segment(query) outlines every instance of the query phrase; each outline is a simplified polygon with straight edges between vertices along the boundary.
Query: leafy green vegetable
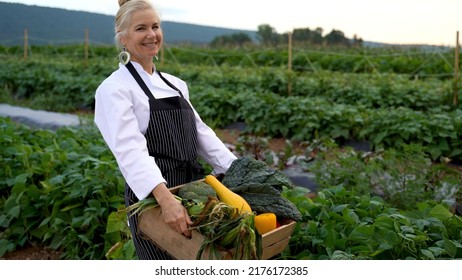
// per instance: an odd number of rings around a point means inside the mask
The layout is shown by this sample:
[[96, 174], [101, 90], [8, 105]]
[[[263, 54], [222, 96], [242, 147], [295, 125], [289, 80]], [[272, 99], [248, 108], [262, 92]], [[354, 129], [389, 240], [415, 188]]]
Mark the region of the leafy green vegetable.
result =
[[208, 199], [209, 196], [216, 197], [217, 195], [214, 189], [209, 185], [202, 181], [196, 181], [187, 184], [181, 187], [178, 191], [178, 196], [182, 198], [184, 200], [196, 200], [199, 202], [205, 203], [209, 200]]
[[243, 190], [247, 187], [251, 187], [254, 188], [260, 184], [266, 184], [282, 191], [282, 186], [293, 187], [293, 183], [291, 181], [285, 174], [280, 171], [271, 169], [265, 162], [254, 159], [248, 156], [244, 156], [234, 161], [226, 173], [222, 181], [223, 184], [234, 191], [238, 192]]
[[302, 217], [299, 210], [297, 208], [292, 202], [285, 198], [279, 195], [273, 195], [265, 193], [243, 193], [242, 196], [251, 206], [253, 211], [255, 211], [258, 213], [265, 213], [270, 212], [275, 214], [279, 218], [284, 218], [291, 219], [297, 221], [301, 221]]
[[281, 196], [282, 188], [291, 188], [294, 186], [290, 179], [283, 173], [279, 171], [271, 169], [265, 162], [256, 160], [250, 157], [246, 156], [234, 161], [224, 176], [222, 181], [224, 185], [234, 192], [239, 194], [246, 200], [253, 210], [258, 213], [271, 212], [275, 214], [278, 218], [288, 218], [299, 222], [302, 218], [300, 212], [294, 204], [290, 201]]

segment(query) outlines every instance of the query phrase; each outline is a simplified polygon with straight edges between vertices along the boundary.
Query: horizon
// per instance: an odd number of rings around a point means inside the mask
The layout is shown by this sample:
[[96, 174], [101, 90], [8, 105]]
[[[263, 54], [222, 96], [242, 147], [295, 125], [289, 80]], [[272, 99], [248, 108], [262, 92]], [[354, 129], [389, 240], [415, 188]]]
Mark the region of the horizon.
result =
[[[409, 0], [405, 1], [397, 0], [377, 0], [373, 2], [365, 0], [352, 0], [347, 3], [341, 0], [309, 1], [302, 2], [293, 0], [286, 1], [284, 6], [271, 1], [259, 2], [236, 0], [229, 4], [206, 0], [197, 0], [192, 3], [176, 0], [159, 0], [152, 2], [160, 14], [161, 20], [223, 28], [256, 31], [261, 24], [267, 24], [274, 28], [277, 33], [281, 34], [299, 28], [307, 28], [313, 30], [319, 27], [323, 29], [325, 35], [335, 29], [343, 32], [346, 37], [351, 38], [357, 36], [365, 41], [389, 44], [452, 46], [456, 46], [456, 32], [462, 28], [462, 20], [456, 20], [462, 8], [462, 0]], [[118, 9], [118, 0], [89, 0], [71, 1], [49, 0], [7, 0], [0, 2], [14, 3], [95, 13], [114, 16]], [[227, 15], [237, 14], [238, 21]], [[264, 12], [256, 14], [254, 11], [262, 10], [264, 6]], [[250, 8], [243, 9], [244, 5]]]

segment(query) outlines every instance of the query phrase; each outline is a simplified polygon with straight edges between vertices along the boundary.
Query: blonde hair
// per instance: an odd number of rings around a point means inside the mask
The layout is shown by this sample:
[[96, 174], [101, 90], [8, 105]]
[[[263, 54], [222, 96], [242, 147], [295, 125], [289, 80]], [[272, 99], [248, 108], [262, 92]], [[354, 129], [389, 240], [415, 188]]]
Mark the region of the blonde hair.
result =
[[122, 49], [123, 45], [121, 42], [121, 38], [125, 35], [129, 27], [132, 16], [134, 12], [141, 11], [148, 9], [153, 10], [160, 22], [160, 19], [157, 12], [149, 0], [118, 0], [119, 4], [119, 9], [116, 15], [115, 20], [115, 41], [117, 48]]

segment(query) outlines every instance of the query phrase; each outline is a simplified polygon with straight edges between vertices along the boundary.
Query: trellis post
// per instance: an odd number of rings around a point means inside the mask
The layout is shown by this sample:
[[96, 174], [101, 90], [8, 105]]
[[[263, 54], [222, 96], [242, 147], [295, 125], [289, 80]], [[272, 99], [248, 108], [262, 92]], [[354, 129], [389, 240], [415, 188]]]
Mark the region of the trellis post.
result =
[[292, 47], [292, 32], [288, 32], [288, 95], [291, 95], [292, 87]]
[[24, 60], [27, 60], [28, 56], [28, 29], [26, 29], [28, 28], [24, 29]]
[[89, 49], [89, 30], [87, 29], [85, 29], [85, 33], [84, 50], [84, 59], [85, 67], [88, 66]]
[[456, 34], [456, 41], [454, 65], [454, 86], [453, 101], [453, 105], [456, 106], [458, 105], [458, 93], [459, 73], [459, 31], [457, 31]]

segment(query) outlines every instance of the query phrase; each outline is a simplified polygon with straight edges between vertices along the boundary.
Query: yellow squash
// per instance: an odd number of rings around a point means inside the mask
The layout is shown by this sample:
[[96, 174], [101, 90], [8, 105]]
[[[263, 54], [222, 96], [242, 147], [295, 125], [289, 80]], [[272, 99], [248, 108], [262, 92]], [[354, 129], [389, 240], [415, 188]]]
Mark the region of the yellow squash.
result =
[[205, 178], [205, 182], [213, 188], [217, 194], [219, 200], [229, 205], [238, 209], [240, 213], [248, 212], [252, 212], [251, 208], [247, 202], [239, 195], [233, 192], [220, 182], [215, 176], [211, 175], [207, 175]]
[[259, 214], [254, 217], [254, 221], [255, 227], [261, 235], [262, 235], [268, 232], [277, 228], [277, 218], [275, 214], [273, 213], [263, 213]]

